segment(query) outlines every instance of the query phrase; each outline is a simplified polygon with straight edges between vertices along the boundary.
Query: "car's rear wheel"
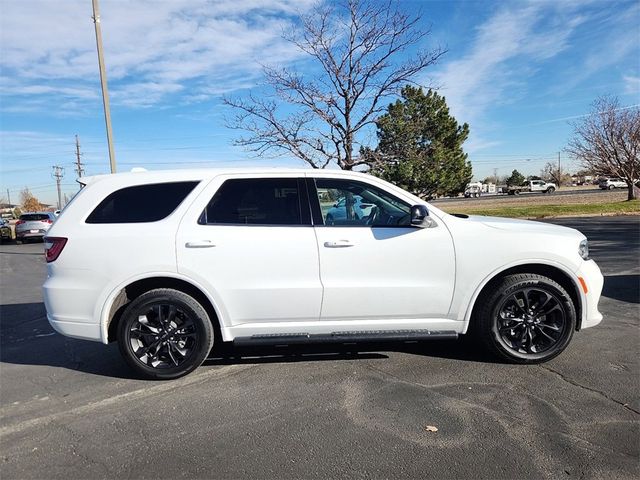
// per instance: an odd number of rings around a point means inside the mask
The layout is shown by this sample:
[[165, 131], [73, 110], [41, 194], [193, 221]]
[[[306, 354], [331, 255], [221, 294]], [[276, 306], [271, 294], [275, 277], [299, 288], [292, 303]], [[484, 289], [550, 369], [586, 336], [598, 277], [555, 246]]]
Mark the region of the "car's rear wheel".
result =
[[515, 363], [539, 363], [550, 360], [561, 353], [569, 344], [576, 326], [576, 311], [571, 298], [564, 288], [550, 278], [536, 274], [517, 274], [503, 277], [484, 298], [479, 315], [479, 332], [482, 340], [489, 350], [506, 360]]
[[610, 185], [609, 184], [608, 189], [611, 190], [615, 189], [615, 185]]
[[205, 309], [192, 297], [182, 292], [171, 289], [154, 289], [133, 300], [124, 311], [118, 326], [118, 342], [121, 353], [128, 364], [141, 376], [153, 379], [173, 379], [186, 375], [202, 364], [213, 346], [214, 336], [213, 326]]

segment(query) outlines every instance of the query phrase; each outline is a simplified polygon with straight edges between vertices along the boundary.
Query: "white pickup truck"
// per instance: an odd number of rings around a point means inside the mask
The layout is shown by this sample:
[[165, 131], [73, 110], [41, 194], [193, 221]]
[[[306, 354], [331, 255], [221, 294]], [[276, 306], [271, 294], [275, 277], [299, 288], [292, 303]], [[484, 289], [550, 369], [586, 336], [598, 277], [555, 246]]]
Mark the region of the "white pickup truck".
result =
[[526, 182], [520, 186], [508, 186], [508, 195], [517, 195], [523, 192], [528, 192], [553, 193], [557, 188], [556, 184], [552, 183], [548, 183], [542, 180], [534, 180]]

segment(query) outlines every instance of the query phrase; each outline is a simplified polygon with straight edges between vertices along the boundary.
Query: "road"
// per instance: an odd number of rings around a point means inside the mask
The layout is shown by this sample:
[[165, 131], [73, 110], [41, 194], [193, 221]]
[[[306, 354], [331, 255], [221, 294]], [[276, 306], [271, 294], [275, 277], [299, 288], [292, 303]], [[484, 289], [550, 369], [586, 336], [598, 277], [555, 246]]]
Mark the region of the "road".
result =
[[[512, 199], [517, 198], [545, 196], [546, 194], [535, 192], [523, 192], [517, 197], [504, 194], [483, 194], [482, 196], [475, 198], [456, 197], [448, 198], [441, 198], [430, 201], [430, 203], [434, 203], [436, 206], [441, 203], [468, 201], [472, 202], [481, 201], [494, 200], [498, 198], [508, 198]], [[595, 187], [591, 189], [559, 189], [549, 196], [585, 195], [590, 196], [594, 196], [594, 200], [598, 198], [597, 195], [602, 195], [610, 191]], [[621, 192], [621, 189], [617, 189], [616, 192]]]
[[[503, 365], [463, 342], [361, 347], [357, 352], [334, 348], [302, 350], [276, 348], [236, 352], [236, 358], [211, 358], [192, 375], [173, 382], [155, 382], [132, 379], [115, 346], [68, 339], [53, 332], [47, 324], [39, 288], [45, 274], [41, 244], [0, 246], [1, 280], [0, 333], [0, 447], [1, 478], [241, 478], [270, 479], [297, 478], [638, 478], [640, 474], [640, 345], [639, 341], [640, 217], [606, 217], [554, 220], [561, 224], [579, 228], [591, 238], [591, 251], [606, 277], [601, 309], [605, 317], [601, 325], [578, 333], [565, 353], [542, 366]], [[437, 432], [426, 431], [427, 425], [439, 428]]]

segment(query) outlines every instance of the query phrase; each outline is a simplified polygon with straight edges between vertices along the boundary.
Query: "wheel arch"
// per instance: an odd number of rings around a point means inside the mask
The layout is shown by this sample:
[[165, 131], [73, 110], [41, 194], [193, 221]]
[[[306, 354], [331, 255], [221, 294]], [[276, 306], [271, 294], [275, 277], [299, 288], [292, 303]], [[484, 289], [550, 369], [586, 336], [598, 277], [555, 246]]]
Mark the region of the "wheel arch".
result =
[[499, 280], [509, 275], [521, 273], [529, 273], [543, 275], [555, 281], [565, 289], [571, 298], [576, 310], [576, 332], [581, 329], [584, 312], [583, 306], [585, 301], [584, 295], [580, 289], [577, 279], [571, 272], [557, 265], [535, 262], [516, 265], [504, 268], [488, 276], [485, 280], [478, 288], [474, 294], [465, 316], [465, 331], [469, 329], [483, 297], [492, 287]]
[[126, 285], [120, 287], [110, 295], [111, 301], [105, 307], [106, 317], [103, 317], [102, 328], [103, 343], [109, 343], [115, 341], [118, 324], [126, 307], [132, 300], [149, 291], [159, 288], [171, 288], [189, 295], [201, 304], [208, 314], [213, 326], [216, 337], [224, 340], [222, 333], [222, 319], [220, 312], [215, 303], [204, 291], [201, 287], [186, 279], [164, 274], [150, 276], [129, 281]]

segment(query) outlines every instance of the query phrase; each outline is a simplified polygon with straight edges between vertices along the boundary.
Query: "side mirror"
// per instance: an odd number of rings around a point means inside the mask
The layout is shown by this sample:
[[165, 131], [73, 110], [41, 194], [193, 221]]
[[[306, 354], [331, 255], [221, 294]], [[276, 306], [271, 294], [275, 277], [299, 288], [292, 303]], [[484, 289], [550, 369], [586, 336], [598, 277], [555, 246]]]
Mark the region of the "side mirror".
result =
[[411, 225], [416, 227], [427, 228], [433, 226], [434, 222], [429, 218], [428, 210], [426, 206], [422, 205], [414, 205], [411, 209]]

